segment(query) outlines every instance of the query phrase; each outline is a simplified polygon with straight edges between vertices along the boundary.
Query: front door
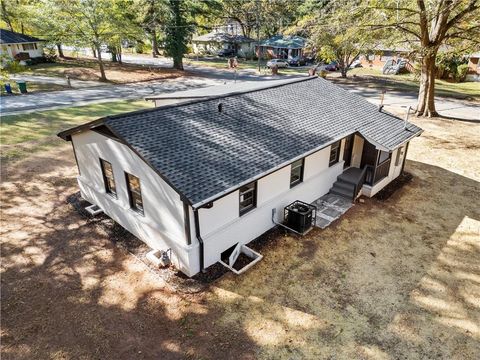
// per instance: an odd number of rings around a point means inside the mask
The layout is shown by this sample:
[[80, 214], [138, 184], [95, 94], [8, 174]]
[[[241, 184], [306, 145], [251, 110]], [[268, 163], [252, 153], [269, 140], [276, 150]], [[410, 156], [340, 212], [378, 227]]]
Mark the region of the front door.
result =
[[354, 136], [353, 134], [345, 139], [344, 155], [343, 156], [344, 164], [344, 168], [349, 167], [351, 164], [352, 152], [353, 148]]

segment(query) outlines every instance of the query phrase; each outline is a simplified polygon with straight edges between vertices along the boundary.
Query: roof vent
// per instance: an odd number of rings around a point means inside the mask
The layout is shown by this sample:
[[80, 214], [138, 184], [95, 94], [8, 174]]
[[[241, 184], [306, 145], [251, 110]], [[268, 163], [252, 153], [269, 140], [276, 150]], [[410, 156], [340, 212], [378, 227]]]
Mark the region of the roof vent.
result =
[[223, 103], [219, 103], [218, 106], [218, 112], [221, 113], [222, 113], [223, 109]]

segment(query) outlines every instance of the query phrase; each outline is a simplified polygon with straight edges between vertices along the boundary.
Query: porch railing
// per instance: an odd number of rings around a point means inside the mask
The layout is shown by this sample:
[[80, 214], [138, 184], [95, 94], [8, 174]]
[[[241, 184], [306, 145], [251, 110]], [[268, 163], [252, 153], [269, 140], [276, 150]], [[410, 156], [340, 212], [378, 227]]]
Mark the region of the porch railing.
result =
[[353, 197], [354, 202], [356, 198], [363, 186], [366, 180], [367, 168], [368, 167], [364, 167], [364, 169], [363, 169], [359, 179], [358, 180], [355, 186]]
[[368, 164], [365, 168], [366, 172], [365, 177], [365, 183], [371, 186], [375, 185], [377, 182], [388, 176], [391, 162], [390, 158], [379, 165], [375, 167]]

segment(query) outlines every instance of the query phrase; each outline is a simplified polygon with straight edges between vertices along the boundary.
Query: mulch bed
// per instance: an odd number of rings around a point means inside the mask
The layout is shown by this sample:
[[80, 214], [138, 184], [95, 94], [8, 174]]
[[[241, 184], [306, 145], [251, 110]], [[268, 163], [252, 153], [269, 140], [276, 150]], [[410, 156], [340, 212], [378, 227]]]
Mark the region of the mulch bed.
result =
[[376, 199], [382, 201], [384, 201], [390, 198], [397, 190], [401, 188], [408, 183], [413, 179], [413, 175], [409, 173], [405, 172], [401, 174], [395, 179], [386, 186], [373, 197]]
[[[146, 259], [146, 255], [151, 249], [143, 242], [137, 238], [105, 214], [103, 213], [94, 217], [84, 209], [91, 204], [82, 198], [78, 192], [68, 196], [67, 201], [87, 222], [106, 235], [113, 244], [125, 250], [147, 266], [151, 271], [163, 279], [173, 290], [177, 290], [186, 293], [195, 293], [203, 291], [230, 271], [220, 263], [216, 263], [206, 268], [204, 272], [201, 272], [190, 278], [172, 266], [165, 268], [158, 268]], [[247, 246], [258, 252], [275, 244], [285, 233], [284, 229], [274, 228], [250, 242]], [[252, 260], [247, 257], [247, 264]], [[233, 265], [238, 266], [239, 260]]]

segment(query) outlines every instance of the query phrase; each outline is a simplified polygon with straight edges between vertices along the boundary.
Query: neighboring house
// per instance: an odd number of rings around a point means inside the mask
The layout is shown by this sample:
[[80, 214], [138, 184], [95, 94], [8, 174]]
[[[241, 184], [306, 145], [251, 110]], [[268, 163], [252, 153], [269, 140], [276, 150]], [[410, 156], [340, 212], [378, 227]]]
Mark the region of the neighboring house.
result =
[[214, 54], [223, 49], [233, 50], [237, 56], [246, 57], [253, 54], [254, 46], [254, 40], [243, 35], [242, 28], [239, 22], [232, 19], [228, 19], [225, 23], [220, 26], [215, 27], [213, 31], [207, 34], [194, 36], [192, 39], [192, 49], [195, 54], [200, 54], [209, 53]]
[[466, 76], [466, 81], [480, 81], [480, 51], [475, 53], [474, 53], [469, 56], [468, 69], [467, 78]]
[[29, 58], [43, 57], [43, 40], [30, 36], [14, 32], [4, 29], [0, 29], [0, 56], [7, 56], [10, 58], [24, 59]]
[[171, 249], [173, 263], [180, 270], [190, 276], [219, 261], [223, 253], [237, 244], [246, 244], [273, 227], [272, 210], [276, 209], [277, 221], [283, 221], [283, 208], [297, 199], [309, 203], [330, 191], [332, 187], [352, 200], [357, 194], [348, 186], [339, 189], [337, 178], [349, 173], [361, 194], [371, 197], [403, 172], [409, 141], [423, 132], [419, 127], [380, 110], [364, 99], [320, 78], [308, 78], [266, 88], [101, 118], [97, 120], [59, 133], [60, 137], [72, 143], [79, 171], [78, 181], [82, 197], [100, 208], [109, 216], [151, 247], [158, 250]]
[[257, 56], [264, 58], [272, 58], [285, 59], [299, 57], [303, 57], [307, 41], [305, 38], [298, 36], [290, 36], [278, 35], [270, 38], [261, 42], [259, 46], [257, 46], [256, 51]]
[[215, 31], [204, 35], [196, 36], [192, 37], [192, 46], [194, 54], [216, 53], [220, 50], [225, 49], [233, 50], [236, 55], [242, 57], [246, 57], [253, 53], [253, 48], [254, 40], [242, 35], [237, 35], [220, 32]]
[[388, 60], [393, 60], [404, 59], [408, 57], [409, 51], [407, 48], [399, 47], [394, 48], [381, 46], [377, 46], [377, 47], [366, 54], [363, 54], [359, 56], [360, 61], [363, 67], [377, 67], [382, 68]]

